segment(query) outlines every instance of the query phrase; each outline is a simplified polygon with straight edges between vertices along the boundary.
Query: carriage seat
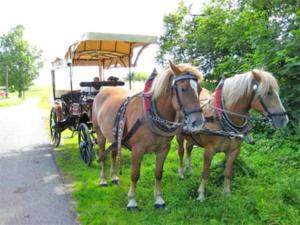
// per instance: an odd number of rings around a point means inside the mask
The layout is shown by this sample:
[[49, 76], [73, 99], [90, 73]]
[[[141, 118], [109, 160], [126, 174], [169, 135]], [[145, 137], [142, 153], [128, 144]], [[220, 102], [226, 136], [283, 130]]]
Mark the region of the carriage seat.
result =
[[73, 102], [74, 103], [79, 103], [80, 101], [81, 96], [81, 92], [78, 90], [75, 91], [66, 93], [67, 94], [62, 94], [60, 98], [68, 105], [69, 105]]

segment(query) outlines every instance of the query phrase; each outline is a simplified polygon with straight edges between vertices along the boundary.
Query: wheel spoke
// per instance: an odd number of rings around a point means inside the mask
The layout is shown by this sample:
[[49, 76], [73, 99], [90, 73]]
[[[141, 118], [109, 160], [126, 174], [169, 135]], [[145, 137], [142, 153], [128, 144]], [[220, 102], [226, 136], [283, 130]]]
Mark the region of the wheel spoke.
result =
[[93, 157], [93, 146], [90, 135], [89, 130], [86, 124], [82, 123], [83, 124], [80, 124], [78, 131], [79, 131], [78, 140], [80, 155], [85, 164], [90, 165], [92, 161]]

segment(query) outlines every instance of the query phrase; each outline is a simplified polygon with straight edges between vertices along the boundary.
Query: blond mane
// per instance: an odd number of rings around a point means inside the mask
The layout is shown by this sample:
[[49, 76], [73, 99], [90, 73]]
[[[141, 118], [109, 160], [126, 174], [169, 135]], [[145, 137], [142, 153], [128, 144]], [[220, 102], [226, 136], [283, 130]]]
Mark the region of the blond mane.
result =
[[[152, 86], [149, 93], [151, 94], [153, 99], [155, 99], [159, 97], [162, 93], [166, 92], [168, 86], [172, 76], [181, 76], [179, 75], [174, 75], [173, 71], [170, 68], [157, 75], [153, 82]], [[187, 73], [188, 72], [194, 75], [198, 78], [198, 82], [200, 82], [203, 80], [203, 76], [201, 72], [195, 67], [190, 65], [191, 64], [181, 64], [177, 65], [178, 69], [183, 73]]]
[[[223, 90], [224, 98], [226, 102], [229, 106], [237, 102], [242, 96], [249, 95], [252, 89], [252, 82], [254, 78], [251, 70], [249, 72], [242, 74], [238, 74], [230, 78], [226, 79], [224, 85]], [[269, 90], [272, 89], [277, 92], [279, 91], [278, 84], [276, 80], [272, 74], [268, 72], [261, 70], [255, 69], [254, 72], [259, 75], [260, 79], [259, 83], [258, 88], [255, 93], [259, 96], [263, 96], [266, 95]]]

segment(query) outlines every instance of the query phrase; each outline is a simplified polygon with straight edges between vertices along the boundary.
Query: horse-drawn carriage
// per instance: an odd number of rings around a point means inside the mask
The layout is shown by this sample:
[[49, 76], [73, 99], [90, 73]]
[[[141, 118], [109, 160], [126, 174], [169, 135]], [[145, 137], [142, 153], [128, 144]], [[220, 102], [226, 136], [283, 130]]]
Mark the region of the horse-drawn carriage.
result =
[[[94, 133], [91, 122], [92, 116], [91, 111], [94, 98], [102, 86], [117, 86], [124, 85], [124, 82], [116, 80], [105, 81], [104, 76], [104, 70], [114, 67], [122, 67], [129, 68], [129, 88], [131, 88], [131, 67], [136, 65], [139, 56], [145, 48], [157, 39], [153, 36], [115, 34], [93, 33], [85, 33], [80, 40], [69, 47], [63, 59], [56, 58], [52, 63], [52, 72], [51, 70], [54, 103], [50, 113], [50, 131], [52, 142], [55, 147], [59, 147], [61, 140], [61, 134], [64, 130], [68, 129], [72, 131], [72, 137], [78, 133], [78, 141], [81, 159], [89, 166], [94, 158], [93, 146], [95, 142]], [[74, 90], [73, 77], [73, 66], [97, 66], [99, 69], [99, 79], [92, 81], [84, 81], [80, 82], [81, 90]], [[69, 68], [70, 86], [68, 90], [57, 90], [56, 85], [56, 71], [64, 68]], [[133, 61], [134, 49], [138, 49], [136, 56]]]
[[[95, 96], [98, 91], [77, 92], [73, 90], [72, 73], [72, 66], [99, 66], [99, 81], [93, 82], [81, 82], [81, 86], [98, 90], [103, 86], [112, 86], [121, 85], [125, 83], [114, 81], [110, 82], [104, 81], [103, 70], [112, 66], [121, 67], [131, 67], [133, 48], [141, 47], [134, 64], [143, 49], [156, 38], [155, 37], [89, 33], [85, 35], [81, 41], [69, 47], [65, 60], [70, 72], [70, 91], [60, 96], [56, 95], [55, 80], [55, 70], [52, 71], [54, 104], [50, 118], [50, 130], [54, 145], [59, 146], [62, 131], [68, 128], [78, 135], [80, 154], [84, 162], [89, 165], [93, 158], [93, 136], [92, 121], [97, 137], [99, 148], [101, 173], [99, 185], [103, 187], [107, 186], [105, 159], [106, 154], [111, 152], [111, 179], [114, 184], [118, 183], [118, 177], [116, 171], [116, 161], [118, 157], [121, 169], [122, 161], [121, 147], [126, 146], [132, 151], [131, 184], [128, 194], [128, 209], [137, 210], [137, 203], [135, 195], [143, 155], [150, 152], [155, 152], [156, 156], [154, 196], [155, 200], [154, 206], [158, 208], [164, 207], [165, 203], [161, 193], [161, 182], [164, 162], [168, 153], [172, 139], [176, 134], [179, 145], [180, 161], [179, 175], [183, 179], [183, 140], [187, 140], [188, 169], [191, 168], [190, 153], [194, 144], [205, 148], [202, 180], [198, 190], [198, 200], [203, 201], [205, 197], [205, 185], [208, 178], [211, 161], [215, 153], [223, 150], [226, 154], [226, 158], [224, 178], [224, 194], [230, 194], [230, 181], [233, 162], [239, 153], [241, 143], [251, 127], [249, 121], [256, 118], [249, 116], [248, 111], [252, 108], [266, 117], [273, 123], [274, 127], [280, 128], [287, 124], [288, 118], [279, 98], [277, 81], [271, 74], [264, 71], [254, 70], [247, 73], [238, 75], [220, 82], [214, 94], [208, 98], [207, 104], [201, 107], [201, 81], [203, 77], [201, 73], [197, 68], [187, 64], [175, 65], [170, 62], [170, 68], [159, 74], [154, 71], [146, 83], [142, 93], [131, 96], [128, 90], [117, 88], [107, 88]], [[111, 147], [105, 149], [106, 140], [112, 143]], [[52, 65], [62, 66], [61, 59]], [[129, 72], [129, 88], [130, 86], [130, 76]]]

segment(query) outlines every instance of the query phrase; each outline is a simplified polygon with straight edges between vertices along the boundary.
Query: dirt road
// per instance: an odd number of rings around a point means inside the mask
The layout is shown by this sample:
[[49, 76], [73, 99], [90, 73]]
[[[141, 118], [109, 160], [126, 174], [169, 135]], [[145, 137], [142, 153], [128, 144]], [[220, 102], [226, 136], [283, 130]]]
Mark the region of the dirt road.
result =
[[31, 99], [20, 105], [7, 108], [0, 108], [0, 224], [14, 225], [31, 224], [31, 225], [54, 224], [70, 225], [75, 224], [75, 215], [70, 208], [70, 198], [66, 193], [56, 165], [53, 157], [51, 148], [41, 115], [40, 111], [37, 107], [38, 99]]

